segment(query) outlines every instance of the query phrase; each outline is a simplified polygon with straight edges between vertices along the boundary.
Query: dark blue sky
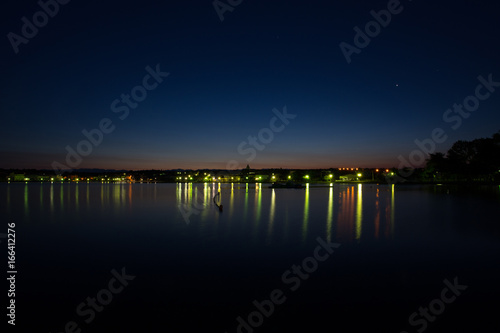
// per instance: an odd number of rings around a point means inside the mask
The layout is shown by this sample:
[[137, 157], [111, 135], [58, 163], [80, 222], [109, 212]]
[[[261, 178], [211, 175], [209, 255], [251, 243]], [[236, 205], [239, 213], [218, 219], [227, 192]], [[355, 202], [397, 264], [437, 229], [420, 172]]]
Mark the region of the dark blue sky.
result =
[[[37, 1], [23, 1], [4, 3], [0, 23], [4, 36], [0, 46], [1, 58], [0, 99], [1, 121], [0, 168], [50, 168], [54, 161], [73, 168], [161, 169], [182, 168], [225, 168], [230, 160], [236, 160], [240, 166], [298, 168], [357, 167], [390, 167], [399, 165], [398, 156], [408, 157], [417, 147], [414, 141], [429, 139], [434, 128], [442, 128], [448, 137], [435, 150], [444, 152], [457, 140], [491, 136], [500, 129], [500, 87], [479, 104], [479, 108], [453, 130], [455, 122], [442, 120], [445, 111], [475, 92], [479, 75], [500, 82], [499, 8], [493, 1], [401, 1], [402, 12], [392, 15], [391, 22], [347, 63], [338, 44], [345, 42], [354, 45], [355, 25], [363, 29], [373, 18], [369, 11], [386, 9], [389, 1], [243, 1], [220, 20], [211, 1], [132, 1], [86, 2], [73, 0], [66, 4], [25, 44], [19, 44], [17, 55], [7, 35], [11, 32], [21, 36], [24, 16], [32, 23], [34, 14], [41, 9]], [[158, 65], [168, 76], [122, 120], [111, 109], [112, 102], [142, 83], [148, 66], [154, 69]], [[96, 129], [103, 118], [111, 119], [113, 128], [88, 155], [67, 163], [67, 145], [75, 150], [85, 137], [81, 131]], [[266, 140], [274, 107], [281, 112], [284, 107], [295, 117], [267, 143], [258, 142], [261, 148], [252, 160], [251, 145], [242, 143], [260, 132]]]

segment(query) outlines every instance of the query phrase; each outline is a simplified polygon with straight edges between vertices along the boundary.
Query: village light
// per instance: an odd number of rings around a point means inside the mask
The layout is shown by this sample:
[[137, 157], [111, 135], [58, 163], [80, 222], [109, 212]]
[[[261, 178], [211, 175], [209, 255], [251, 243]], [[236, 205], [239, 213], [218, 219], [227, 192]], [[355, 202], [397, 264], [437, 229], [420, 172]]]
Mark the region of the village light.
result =
[[358, 177], [362, 177], [362, 174], [360, 173], [357, 174]]

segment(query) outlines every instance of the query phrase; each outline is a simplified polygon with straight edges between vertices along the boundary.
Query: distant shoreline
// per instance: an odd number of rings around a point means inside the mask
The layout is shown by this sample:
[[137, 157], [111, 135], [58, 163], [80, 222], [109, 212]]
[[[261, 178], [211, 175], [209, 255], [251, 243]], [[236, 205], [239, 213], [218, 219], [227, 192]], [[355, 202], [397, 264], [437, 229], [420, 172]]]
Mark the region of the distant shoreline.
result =
[[[209, 182], [191, 181], [182, 182], [176, 181], [117, 181], [113, 180], [109, 181], [89, 181], [85, 180], [79, 181], [70, 180], [58, 181], [38, 181], [34, 180], [26, 181], [12, 181], [0, 180], [0, 183], [27, 184], [29, 183], [34, 184], [81, 184], [91, 183], [96, 184], [166, 184], [236, 184], [263, 184], [270, 185], [275, 182], [233, 181], [235, 182], [225, 181], [213, 181]], [[308, 184], [313, 185], [324, 185], [324, 187], [329, 187], [332, 185], [352, 185], [359, 184], [382, 185], [396, 185], [400, 186], [411, 185], [433, 185], [442, 186], [447, 185], [470, 186], [484, 185], [493, 186], [500, 186], [500, 182], [470, 181], [451, 181], [429, 182], [421, 181], [387, 182], [373, 181], [343, 181], [323, 182], [319, 181], [299, 182], [297, 183], [304, 185]], [[284, 184], [287, 182], [277, 182], [276, 183]]]

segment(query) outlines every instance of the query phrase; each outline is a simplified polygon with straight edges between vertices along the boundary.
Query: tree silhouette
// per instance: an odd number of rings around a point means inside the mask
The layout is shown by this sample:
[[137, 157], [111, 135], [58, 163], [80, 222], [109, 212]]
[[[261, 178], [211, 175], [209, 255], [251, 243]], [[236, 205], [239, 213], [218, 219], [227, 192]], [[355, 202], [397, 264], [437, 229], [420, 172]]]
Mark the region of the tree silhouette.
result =
[[490, 138], [481, 138], [470, 141], [459, 140], [449, 149], [446, 155], [440, 153], [430, 154], [424, 172], [424, 179], [448, 179], [485, 180], [492, 180], [497, 176], [500, 169], [500, 130]]

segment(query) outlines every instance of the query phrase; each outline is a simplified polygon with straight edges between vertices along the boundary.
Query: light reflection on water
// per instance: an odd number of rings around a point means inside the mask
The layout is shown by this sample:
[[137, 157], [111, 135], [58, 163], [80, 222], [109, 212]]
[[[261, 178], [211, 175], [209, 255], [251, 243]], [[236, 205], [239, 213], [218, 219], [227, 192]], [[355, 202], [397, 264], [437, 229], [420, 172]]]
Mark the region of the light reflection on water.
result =
[[[460, 281], [475, 281], [469, 292], [478, 295], [500, 295], [494, 282], [498, 281], [498, 254], [499, 227], [496, 218], [500, 215], [500, 188], [496, 186], [471, 194], [467, 188], [456, 192], [443, 186], [413, 186], [358, 184], [310, 185], [304, 189], [271, 189], [268, 184], [110, 184], [13, 183], [0, 185], [0, 214], [16, 224], [16, 231], [20, 238], [19, 256], [24, 267], [19, 297], [30, 313], [47, 308], [44, 319], [57, 312], [47, 305], [47, 299], [63, 300], [70, 295], [69, 301], [60, 303], [61, 313], [70, 304], [78, 304], [88, 295], [95, 294], [109, 277], [110, 267], [125, 267], [138, 277], [124, 295], [152, 314], [160, 306], [169, 309], [186, 308], [186, 321], [210, 307], [215, 309], [209, 316], [228, 315], [220, 320], [233, 324], [236, 316], [253, 311], [251, 300], [267, 297], [285, 271], [311, 254], [318, 237], [343, 244], [329, 262], [323, 264], [302, 292], [293, 294], [294, 301], [302, 307], [287, 317], [304, 316], [303, 311], [310, 309], [307, 315], [324, 310], [324, 318], [331, 324], [331, 313], [341, 313], [352, 324], [348, 314], [354, 307], [364, 318], [373, 313], [373, 303], [385, 313], [396, 313], [402, 321], [425, 300], [433, 299], [442, 287], [443, 277], [459, 276]], [[47, 331], [69, 319], [62, 314], [46, 327]], [[213, 199], [219, 190], [223, 213], [214, 206]], [[68, 289], [68, 281], [76, 281], [72, 286], [90, 286], [87, 290]], [[185, 222], [180, 208], [188, 210], [190, 223]], [[475, 308], [481, 298], [472, 298], [471, 308]], [[166, 318], [163, 310], [158, 313], [158, 318]], [[235, 306], [243, 310], [231, 313]], [[180, 300], [197, 300], [189, 303]]]
[[306, 184], [304, 199], [304, 205], [303, 220], [302, 225], [303, 241], [305, 241], [307, 236], [308, 225], [309, 217], [309, 183]]
[[[394, 239], [395, 232], [408, 231], [408, 227], [421, 228], [431, 224], [438, 225], [442, 222], [452, 229], [452, 216], [445, 224], [442, 220], [445, 215], [441, 201], [455, 217], [461, 215], [455, 212], [463, 207], [459, 196], [450, 196], [449, 190], [444, 191], [433, 187], [401, 187], [393, 185], [358, 184], [313, 185], [307, 184], [305, 189], [270, 189], [269, 184], [253, 183], [233, 183], [229, 184], [213, 183], [196, 184], [190, 183], [164, 184], [109, 184], [14, 183], [1, 185], [3, 211], [10, 215], [17, 215], [20, 220], [34, 222], [105, 220], [126, 220], [137, 223], [141, 221], [154, 221], [165, 224], [198, 232], [200, 236], [209, 235], [213, 238], [243, 236], [270, 244], [277, 242], [306, 242], [321, 236], [330, 241], [349, 242], [360, 242], [371, 240]], [[430, 221], [420, 219], [419, 224], [408, 225], [409, 221], [419, 215]], [[221, 213], [212, 200], [219, 193], [217, 200], [224, 206]], [[499, 188], [492, 187], [494, 194], [491, 198], [497, 201]], [[189, 223], [185, 223], [180, 207], [187, 212]], [[396, 201], [402, 206], [397, 210]], [[440, 221], [433, 216], [440, 216]]]
[[362, 226], [362, 184], [358, 184], [357, 192], [356, 209], [356, 234], [355, 238], [359, 241], [361, 236]]
[[[345, 241], [361, 240], [363, 225], [374, 222], [374, 238], [380, 237], [380, 228], [384, 221], [380, 218], [384, 211], [387, 216], [385, 237], [394, 231], [394, 184], [390, 196], [378, 186], [374, 202], [374, 212], [370, 215], [364, 215], [363, 196], [363, 185], [336, 186], [318, 187], [307, 183], [305, 189], [270, 189], [267, 184], [233, 184], [210, 183], [199, 184], [187, 183], [167, 184], [68, 184], [23, 184], [23, 220], [33, 219], [31, 210], [34, 197], [38, 197], [40, 211], [49, 211], [49, 219], [66, 214], [82, 214], [99, 211], [103, 214], [110, 211], [118, 218], [124, 214], [140, 214], [135, 208], [145, 200], [155, 212], [154, 217], [163, 212], [165, 216], [172, 215], [172, 207], [183, 207], [190, 212], [189, 219], [197, 224], [202, 232], [208, 232], [223, 220], [228, 224], [240, 225], [233, 230], [246, 230], [249, 224], [252, 237], [259, 237], [263, 232], [267, 242], [271, 242], [274, 236], [288, 238], [300, 232], [302, 242], [306, 241], [311, 231], [324, 221], [323, 232], [328, 240], [337, 239]], [[225, 207], [223, 212], [217, 212], [214, 208], [213, 199], [220, 192], [219, 202]], [[161, 201], [159, 193], [175, 190], [175, 205], [161, 194]], [[11, 188], [20, 184], [8, 184], [7, 189], [7, 210], [11, 209]], [[178, 211], [174, 211], [176, 217], [179, 217]], [[141, 215], [141, 220], [148, 216]], [[300, 215], [300, 225], [297, 219]]]
[[269, 221], [268, 230], [267, 235], [268, 233], [267, 243], [269, 244], [271, 240], [273, 229], [274, 222], [275, 208], [275, 204], [276, 196], [275, 189], [271, 189], [271, 201], [270, 206]]
[[[194, 197], [191, 186], [204, 187], [203, 210], [200, 214], [191, 214], [191, 222], [199, 223], [209, 228], [211, 223], [215, 224], [224, 221], [228, 224], [238, 224], [231, 230], [249, 231], [248, 236], [254, 238], [265, 234], [266, 243], [272, 242], [273, 238], [288, 240], [299, 234], [302, 243], [309, 238], [318, 236], [318, 228], [322, 229], [319, 233], [329, 240], [335, 239], [345, 241], [360, 241], [364, 238], [377, 239], [381, 237], [389, 238], [394, 231], [395, 209], [394, 205], [395, 188], [386, 185], [378, 186], [373, 185], [366, 189], [366, 185], [359, 184], [353, 185], [318, 186], [306, 184], [305, 189], [271, 189], [268, 184], [247, 184], [219, 184], [210, 191], [208, 185], [177, 185], [177, 205], [187, 205], [197, 210], [192, 201], [197, 201], [195, 192]], [[221, 201], [225, 210], [221, 213], [216, 212], [211, 201], [219, 190], [221, 194]], [[365, 206], [366, 197], [370, 199], [370, 207]], [[366, 227], [366, 233], [370, 231], [371, 235], [365, 234]], [[366, 226], [372, 224], [371, 228]]]
[[332, 185], [329, 189], [328, 203], [327, 208], [328, 212], [327, 213], [326, 225], [327, 225], [326, 229], [327, 239], [329, 241], [331, 241], [332, 226], [333, 216], [333, 188]]

